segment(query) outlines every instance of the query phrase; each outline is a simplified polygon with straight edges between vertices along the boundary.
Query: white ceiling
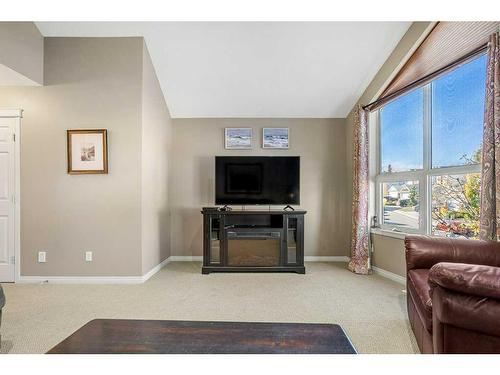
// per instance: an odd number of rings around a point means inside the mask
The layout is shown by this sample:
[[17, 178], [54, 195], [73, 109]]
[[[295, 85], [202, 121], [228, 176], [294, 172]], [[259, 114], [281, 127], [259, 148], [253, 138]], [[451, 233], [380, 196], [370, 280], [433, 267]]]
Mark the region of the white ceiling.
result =
[[133, 22], [37, 22], [38, 27], [44, 36], [87, 36], [92, 37], [119, 36], [144, 36], [172, 117], [177, 118], [206, 118], [210, 117], [247, 118], [344, 118], [410, 26], [410, 22]]

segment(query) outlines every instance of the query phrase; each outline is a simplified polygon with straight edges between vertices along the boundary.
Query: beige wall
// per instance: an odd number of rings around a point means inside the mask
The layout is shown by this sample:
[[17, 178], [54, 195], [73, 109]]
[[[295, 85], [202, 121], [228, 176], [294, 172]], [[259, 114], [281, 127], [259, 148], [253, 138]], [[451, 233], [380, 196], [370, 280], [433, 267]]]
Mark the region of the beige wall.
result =
[[[50, 276], [89, 276], [94, 275], [117, 276], [141, 275], [141, 135], [143, 79], [142, 73], [143, 57], [143, 38], [45, 38], [45, 87], [0, 88], [0, 107], [24, 109], [21, 142], [21, 275]], [[67, 175], [66, 170], [66, 128], [108, 128], [109, 175]], [[37, 251], [47, 251], [47, 263], [37, 263]], [[84, 262], [84, 251], [94, 251], [94, 262]], [[144, 101], [146, 109], [151, 104], [149, 99]], [[144, 92], [149, 92], [147, 82]]]
[[[43, 64], [44, 46], [43, 37], [36, 26], [33, 22], [0, 22], [0, 64], [4, 66], [0, 70], [0, 85], [17, 83], [15, 84], [43, 84]], [[19, 73], [22, 77], [13, 77], [12, 72]]]
[[[347, 119], [197, 119], [171, 120], [153, 67], [142, 38], [45, 38], [44, 54], [45, 87], [0, 87], [0, 107], [24, 109], [21, 149], [22, 250], [21, 271], [23, 275], [48, 276], [126, 276], [143, 274], [170, 255], [202, 255], [202, 233], [200, 207], [214, 205], [214, 155], [301, 155], [301, 207], [307, 210], [305, 248], [307, 256], [349, 255], [352, 185], [352, 111]], [[70, 176], [66, 172], [66, 128], [108, 128], [109, 156], [109, 175]], [[415, 23], [380, 70], [359, 101], [365, 103], [377, 93], [428, 27], [430, 23]], [[400, 241], [377, 236], [373, 265], [401, 275], [404, 259]], [[224, 150], [222, 130], [226, 127], [252, 127], [254, 132], [254, 149], [244, 151]], [[291, 146], [289, 150], [265, 150], [261, 148], [261, 132], [263, 127], [290, 127]], [[37, 263], [37, 251], [47, 251], [47, 263]], [[84, 261], [84, 251], [94, 251], [94, 261], [90, 263]]]
[[406, 277], [406, 268], [405, 255], [404, 240], [382, 235], [372, 234], [373, 246], [375, 250], [372, 255], [372, 261], [374, 266], [401, 276]]
[[146, 273], [165, 259], [170, 255], [169, 246], [169, 218], [168, 195], [168, 161], [170, 157], [171, 132], [172, 122], [163, 94], [147, 49], [144, 43], [143, 62], [142, 103], [142, 126], [141, 195], [142, 203], [141, 208], [142, 218], [141, 225], [142, 247], [142, 274]]
[[[433, 26], [433, 22], [414, 22], [410, 27], [396, 47], [376, 75], [351, 111], [346, 119], [346, 135], [347, 187], [349, 199], [349, 205], [352, 205], [352, 187], [353, 165], [353, 143], [354, 111], [358, 104], [365, 105], [378, 96], [395, 74]], [[404, 255], [404, 247], [398, 241], [402, 243], [401, 240], [390, 238], [385, 239], [380, 236], [376, 236], [377, 240], [374, 243], [374, 251], [372, 261], [373, 265], [382, 269], [402, 275], [400, 270], [405, 270]], [[351, 213], [349, 213], [349, 220], [351, 220]]]
[[[197, 256], [202, 255], [202, 218], [200, 212], [201, 206], [214, 206], [214, 155], [297, 155], [301, 157], [301, 207], [308, 211], [305, 221], [305, 254], [310, 256], [315, 255], [335, 255], [344, 256], [348, 254], [349, 226], [346, 220], [348, 210], [345, 177], [345, 124], [344, 119], [174, 119], [172, 157], [169, 198], [172, 210], [171, 241], [171, 255]], [[253, 150], [224, 150], [224, 127], [253, 127]], [[290, 150], [265, 150], [261, 148], [261, 133], [263, 127], [290, 127]]]

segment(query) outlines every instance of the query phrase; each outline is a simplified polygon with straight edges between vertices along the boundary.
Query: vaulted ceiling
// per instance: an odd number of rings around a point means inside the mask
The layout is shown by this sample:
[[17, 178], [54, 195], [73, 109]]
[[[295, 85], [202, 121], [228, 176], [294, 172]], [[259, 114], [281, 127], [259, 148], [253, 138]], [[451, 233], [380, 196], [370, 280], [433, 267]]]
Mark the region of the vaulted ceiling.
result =
[[345, 117], [409, 27], [410, 22], [129, 22], [38, 22], [37, 26], [44, 36], [110, 37], [115, 36], [144, 36], [172, 118], [341, 118]]

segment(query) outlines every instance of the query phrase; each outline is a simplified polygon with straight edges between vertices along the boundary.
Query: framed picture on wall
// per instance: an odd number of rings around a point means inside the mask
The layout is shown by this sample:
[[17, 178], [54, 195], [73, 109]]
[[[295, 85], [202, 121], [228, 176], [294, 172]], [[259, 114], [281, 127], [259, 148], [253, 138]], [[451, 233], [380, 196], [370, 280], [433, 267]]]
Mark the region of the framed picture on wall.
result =
[[252, 149], [252, 128], [225, 128], [225, 149]]
[[263, 148], [276, 149], [289, 149], [289, 128], [263, 128], [263, 132], [262, 145]]
[[78, 130], [67, 130], [67, 151], [68, 173], [71, 174], [108, 174], [107, 143], [107, 129], [80, 129]]

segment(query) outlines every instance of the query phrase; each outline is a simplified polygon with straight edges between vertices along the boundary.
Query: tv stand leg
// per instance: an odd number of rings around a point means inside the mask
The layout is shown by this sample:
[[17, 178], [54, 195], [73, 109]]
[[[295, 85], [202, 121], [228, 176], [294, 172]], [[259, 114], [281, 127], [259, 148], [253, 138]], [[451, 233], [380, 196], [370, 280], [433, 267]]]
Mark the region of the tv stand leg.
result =
[[292, 206], [288, 205], [282, 209], [285, 211], [288, 210], [295, 211], [295, 210]]

